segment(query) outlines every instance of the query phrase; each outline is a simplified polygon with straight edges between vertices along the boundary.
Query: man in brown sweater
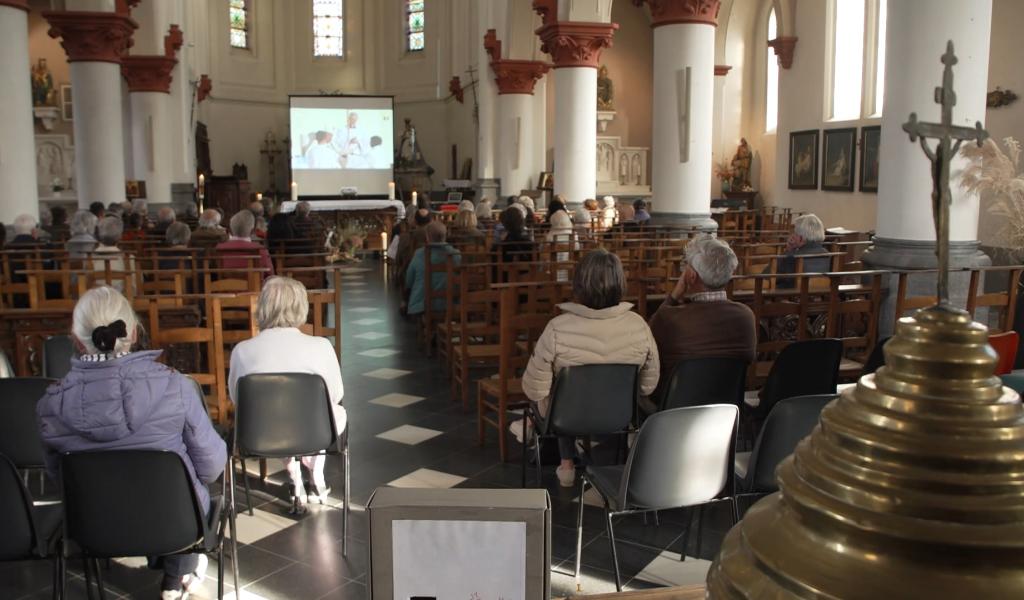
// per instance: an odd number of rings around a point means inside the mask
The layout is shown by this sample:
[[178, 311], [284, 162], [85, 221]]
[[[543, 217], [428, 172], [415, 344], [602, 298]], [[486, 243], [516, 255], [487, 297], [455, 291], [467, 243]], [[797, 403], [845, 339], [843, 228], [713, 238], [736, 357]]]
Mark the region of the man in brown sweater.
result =
[[662, 377], [653, 399], [657, 402], [669, 385], [677, 363], [685, 360], [701, 358], [738, 358], [750, 363], [754, 361], [756, 349], [756, 330], [753, 312], [745, 305], [729, 300], [724, 289], [739, 263], [736, 255], [726, 242], [713, 238], [707, 237], [692, 240], [686, 247], [686, 266], [673, 291], [651, 318], [649, 325], [656, 341], [660, 358]]

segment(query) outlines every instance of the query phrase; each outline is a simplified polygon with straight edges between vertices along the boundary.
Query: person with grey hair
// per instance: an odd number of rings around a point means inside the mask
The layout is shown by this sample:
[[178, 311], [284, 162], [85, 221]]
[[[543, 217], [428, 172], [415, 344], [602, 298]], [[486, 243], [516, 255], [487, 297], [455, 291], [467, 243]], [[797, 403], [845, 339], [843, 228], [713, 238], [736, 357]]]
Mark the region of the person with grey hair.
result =
[[709, 236], [694, 238], [686, 246], [683, 271], [674, 289], [650, 319], [650, 326], [658, 347], [661, 364], [662, 381], [653, 397], [656, 405], [666, 391], [677, 365], [682, 361], [704, 358], [739, 359], [749, 364], [754, 361], [756, 348], [756, 330], [754, 314], [748, 306], [729, 300], [725, 289], [738, 265], [737, 256], [726, 242]]
[[445, 265], [449, 256], [453, 256], [453, 261], [456, 266], [460, 264], [461, 259], [460, 252], [446, 242], [446, 228], [441, 222], [433, 221], [425, 226], [426, 245], [416, 249], [405, 273], [404, 282], [409, 295], [407, 313], [411, 316], [422, 315], [425, 311], [426, 265], [426, 254], [429, 247], [430, 261], [433, 268], [429, 285], [434, 292], [441, 292], [439, 296], [434, 298], [431, 310], [438, 311], [445, 309], [445, 301], [443, 292], [446, 288], [447, 280]]
[[87, 210], [79, 210], [73, 216], [70, 223], [70, 237], [65, 245], [70, 258], [77, 259], [83, 258], [96, 249], [98, 242], [95, 236], [98, 222], [97, 216]]
[[475, 210], [478, 222], [481, 223], [489, 222], [493, 220], [492, 214], [493, 202], [488, 198], [484, 196], [476, 206]]
[[176, 222], [176, 214], [173, 208], [169, 206], [163, 206], [158, 209], [156, 222], [153, 227], [152, 232], [157, 235], [164, 235], [169, 227]]
[[319, 220], [315, 218], [312, 212], [312, 205], [307, 201], [302, 201], [296, 204], [293, 222], [293, 227], [298, 237], [316, 240], [320, 240], [323, 234], [323, 227]]
[[[650, 329], [642, 317], [631, 310], [633, 305], [622, 301], [626, 279], [619, 257], [603, 249], [597, 249], [582, 258], [576, 268], [572, 285], [574, 302], [559, 304], [560, 314], [549, 321], [537, 342], [522, 377], [522, 388], [525, 395], [537, 404], [536, 411], [542, 418], [547, 416], [552, 383], [561, 369], [571, 366], [595, 364], [626, 364], [639, 366], [638, 382], [640, 394], [648, 395], [655, 391], [659, 378], [659, 363], [658, 350]], [[555, 472], [562, 487], [571, 487], [575, 480], [575, 446], [573, 438], [559, 438], [561, 463]], [[517, 438], [522, 435], [523, 423], [515, 422], [509, 429]], [[593, 410], [601, 410], [601, 405], [596, 403]]]
[[[222, 474], [227, 457], [226, 446], [214, 428], [193, 382], [186, 376], [159, 362], [160, 350], [134, 351], [141, 329], [134, 310], [126, 298], [109, 286], [88, 290], [76, 303], [72, 316], [71, 337], [77, 356], [71, 360], [71, 369], [60, 382], [50, 386], [35, 408], [44, 449], [46, 469], [51, 478], [58, 481], [60, 458], [64, 453], [130, 449], [174, 452], [187, 464], [192, 485], [202, 508], [209, 511], [210, 495], [207, 487]], [[207, 561], [203, 554], [170, 555], [161, 559], [163, 598], [179, 598], [198, 589], [206, 571]]]
[[[305, 287], [293, 279], [285, 277], [272, 277], [265, 282], [258, 301], [256, 316], [260, 331], [258, 335], [235, 346], [231, 354], [228, 386], [231, 402], [238, 402], [238, 381], [245, 375], [263, 373], [307, 373], [322, 376], [332, 405], [337, 432], [341, 436], [347, 427], [347, 415], [341, 403], [344, 391], [339, 360], [329, 339], [304, 334], [299, 328], [307, 322], [309, 303]], [[308, 499], [300, 470], [303, 464], [311, 473], [317, 499], [322, 505], [330, 491], [324, 479], [325, 455], [288, 460], [288, 469], [293, 485], [293, 513], [305, 513]]]
[[94, 280], [97, 285], [109, 285], [121, 293], [125, 293], [126, 288], [130, 290], [134, 279], [135, 261], [133, 256], [122, 251], [119, 246], [124, 230], [124, 225], [122, 219], [115, 217], [109, 216], [99, 221], [97, 228], [97, 238], [99, 243], [92, 253], [92, 270], [103, 274], [108, 270], [117, 275], [111, 277], [112, 281], [107, 281], [105, 277], [99, 277]]
[[274, 275], [273, 263], [267, 249], [262, 243], [252, 241], [252, 236], [255, 225], [255, 218], [249, 210], [241, 210], [232, 217], [229, 224], [230, 228], [229, 240], [216, 245], [215, 249], [220, 258], [220, 264], [222, 268], [233, 269], [243, 269], [249, 267], [249, 257], [259, 256], [259, 266], [265, 270], [266, 275]]
[[[825, 238], [825, 230], [822, 221], [815, 214], [804, 214], [793, 220], [793, 231], [790, 235], [784, 252], [785, 256], [778, 261], [777, 274], [789, 274], [798, 272], [797, 256], [804, 256], [809, 257], [802, 260], [802, 273], [828, 273], [831, 269], [831, 259], [827, 256], [819, 256], [826, 254], [827, 250], [823, 245]], [[776, 283], [777, 288], [791, 289], [795, 287], [795, 280], [791, 278], [779, 278]]]
[[203, 211], [199, 218], [197, 227], [191, 237], [190, 244], [194, 247], [202, 248], [208, 250], [227, 240], [227, 234], [223, 227], [220, 226], [221, 217], [221, 213], [214, 209], [210, 208]]
[[147, 200], [143, 198], [136, 198], [131, 201], [131, 214], [139, 214], [145, 227], [151, 227], [152, 225], [149, 220], [148, 205]]
[[38, 222], [36, 218], [31, 215], [23, 214], [18, 216], [14, 219], [13, 226], [14, 237], [7, 241], [5, 247], [12, 249], [40, 247], [41, 243], [38, 237]]

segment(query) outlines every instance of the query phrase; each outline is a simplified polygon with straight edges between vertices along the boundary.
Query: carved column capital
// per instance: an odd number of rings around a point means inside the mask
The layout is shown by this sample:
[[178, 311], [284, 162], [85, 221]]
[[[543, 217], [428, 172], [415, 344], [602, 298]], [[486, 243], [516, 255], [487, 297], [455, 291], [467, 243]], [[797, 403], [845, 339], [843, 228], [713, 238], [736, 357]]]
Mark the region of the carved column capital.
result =
[[536, 82], [540, 80], [550, 69], [550, 65], [540, 61], [512, 60], [503, 60], [490, 63], [495, 75], [499, 95], [512, 94], [524, 94], [533, 95]]
[[558, 0], [533, 0], [533, 10], [542, 17], [542, 22], [545, 26], [557, 22], [558, 18], [558, 13], [557, 6]]
[[536, 30], [542, 41], [541, 51], [551, 55], [555, 68], [578, 67], [598, 68], [600, 61], [601, 50], [612, 46], [612, 37], [619, 24], [609, 23], [552, 22]]
[[792, 65], [795, 49], [798, 38], [794, 37], [781, 36], [768, 42], [768, 46], [773, 49], [778, 58], [779, 65], [785, 69], [790, 69]]
[[31, 9], [28, 4], [28, 0], [0, 0], [0, 7], [8, 7], [23, 10], [27, 12]]
[[49, 36], [55, 38], [61, 38], [61, 45], [65, 49], [69, 62], [105, 62], [120, 63], [124, 55], [133, 43], [132, 34], [138, 26], [130, 17], [112, 12], [48, 11], [42, 15], [50, 23]]
[[632, 0], [635, 6], [640, 7], [645, 3], [649, 6], [653, 20], [652, 27], [674, 24], [706, 24], [717, 27], [717, 20], [722, 0]]
[[714, 72], [715, 76], [723, 76], [727, 75], [732, 68], [732, 66], [728, 65], [715, 65]]
[[172, 24], [164, 40], [164, 55], [133, 55], [125, 56], [122, 60], [122, 75], [126, 80], [130, 92], [151, 92], [170, 93], [170, 85], [173, 79], [172, 72], [178, 61], [176, 57], [177, 51], [183, 46], [183, 34], [178, 25]]

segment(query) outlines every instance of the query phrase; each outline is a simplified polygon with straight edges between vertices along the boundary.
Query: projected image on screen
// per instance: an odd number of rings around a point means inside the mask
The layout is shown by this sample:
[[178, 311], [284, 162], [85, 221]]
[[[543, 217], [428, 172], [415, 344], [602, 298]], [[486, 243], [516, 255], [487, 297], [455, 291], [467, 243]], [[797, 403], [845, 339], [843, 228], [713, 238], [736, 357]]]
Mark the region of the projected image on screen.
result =
[[293, 108], [291, 112], [292, 170], [391, 170], [393, 163], [393, 114], [391, 110], [371, 109]]

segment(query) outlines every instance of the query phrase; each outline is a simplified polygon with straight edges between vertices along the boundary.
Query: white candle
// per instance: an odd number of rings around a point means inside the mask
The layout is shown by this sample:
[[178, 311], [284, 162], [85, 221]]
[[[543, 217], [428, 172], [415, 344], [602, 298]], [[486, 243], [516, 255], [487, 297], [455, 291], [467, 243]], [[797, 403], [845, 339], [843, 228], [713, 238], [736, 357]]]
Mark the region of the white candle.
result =
[[417, 206], [417, 195], [418, 195], [416, 191], [413, 191], [411, 195], [411, 202], [413, 206]]
[[291, 184], [291, 201], [295, 202], [298, 201], [298, 194], [297, 183], [293, 181]]
[[396, 189], [395, 182], [389, 182], [388, 186], [389, 192], [388, 200], [395, 200], [395, 195]]
[[198, 179], [198, 196], [203, 197], [205, 193], [205, 178], [204, 174], [200, 173]]
[[263, 194], [258, 192], [257, 191], [256, 197], [256, 201], [258, 202], [262, 202], [263, 196]]

